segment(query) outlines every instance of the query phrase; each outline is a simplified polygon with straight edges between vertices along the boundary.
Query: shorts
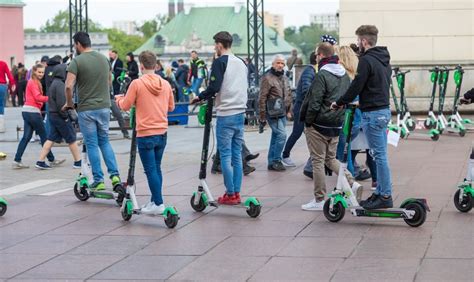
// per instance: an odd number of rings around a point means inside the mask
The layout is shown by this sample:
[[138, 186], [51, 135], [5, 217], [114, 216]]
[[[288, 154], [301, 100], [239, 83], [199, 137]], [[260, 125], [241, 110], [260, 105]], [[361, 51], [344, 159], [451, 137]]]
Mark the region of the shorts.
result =
[[50, 126], [49, 134], [47, 139], [55, 143], [61, 143], [64, 139], [67, 144], [75, 143], [76, 139], [76, 133], [71, 121], [63, 119], [58, 113], [50, 113], [48, 117], [49, 118]]

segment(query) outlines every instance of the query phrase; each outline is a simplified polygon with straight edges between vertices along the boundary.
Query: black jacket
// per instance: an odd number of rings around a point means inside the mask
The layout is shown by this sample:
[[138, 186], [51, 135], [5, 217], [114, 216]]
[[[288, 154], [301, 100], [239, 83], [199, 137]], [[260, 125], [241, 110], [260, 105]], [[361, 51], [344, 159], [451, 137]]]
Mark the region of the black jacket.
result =
[[50, 59], [49, 60], [45, 69], [45, 75], [44, 73], [46, 92], [45, 92], [46, 94], [54, 78], [54, 70], [57, 65], [61, 64], [61, 61], [55, 57], [54, 57]]
[[66, 68], [67, 68], [66, 64], [60, 64], [55, 67], [53, 73], [53, 80], [49, 88], [47, 93], [49, 98], [48, 101], [48, 109], [49, 113], [53, 114], [57, 114], [66, 119], [67, 117], [67, 113], [60, 110], [65, 105], [66, 101], [65, 90]]
[[[120, 76], [123, 69], [123, 62], [118, 58], [116, 58], [115, 63], [113, 66], [113, 70], [112, 70], [114, 77], [114, 79], [112, 83], [114, 94], [115, 95], [119, 94], [120, 90], [120, 84], [117, 80], [118, 77]], [[113, 64], [113, 61], [111, 61], [111, 64]]]
[[357, 70], [357, 74], [346, 93], [341, 98], [337, 100], [337, 105], [342, 105], [350, 103], [359, 95], [359, 107], [362, 112], [372, 111], [389, 108], [390, 104], [390, 91], [389, 93], [392, 72], [390, 62], [390, 55], [386, 47], [373, 47], [365, 52], [360, 58]]
[[128, 62], [127, 66], [128, 74], [132, 81], [136, 79], [138, 79], [139, 70], [137, 62], [133, 60], [134, 61]]
[[463, 95], [465, 99], [470, 99], [472, 102], [474, 99], [474, 88], [472, 88]]

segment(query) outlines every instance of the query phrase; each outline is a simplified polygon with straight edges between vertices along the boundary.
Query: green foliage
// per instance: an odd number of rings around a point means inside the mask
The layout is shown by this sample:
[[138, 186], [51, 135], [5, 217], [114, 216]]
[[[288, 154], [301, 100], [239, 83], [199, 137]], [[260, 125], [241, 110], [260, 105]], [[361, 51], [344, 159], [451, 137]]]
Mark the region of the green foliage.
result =
[[37, 33], [38, 31], [34, 28], [25, 28], [24, 31], [25, 35], [27, 33]]
[[124, 60], [128, 52], [132, 52], [142, 45], [147, 40], [141, 36], [133, 35], [128, 35], [121, 31], [114, 29], [107, 29], [103, 31], [105, 31], [108, 35], [109, 43], [113, 49], [117, 51], [120, 58]]
[[159, 14], [157, 15], [156, 15], [154, 19], [148, 20], [143, 23], [139, 28], [145, 38], [149, 38], [153, 36], [155, 33], [159, 31], [162, 26], [166, 24], [170, 20], [168, 16]]
[[[69, 32], [69, 11], [67, 10], [62, 10], [57, 13], [52, 19], [48, 19], [45, 24], [45, 25], [40, 28], [40, 32], [46, 32], [44, 33], [53, 32]], [[99, 24], [94, 22], [90, 19], [88, 19], [88, 31], [91, 32], [97, 32], [102, 31], [102, 29]], [[83, 18], [83, 21], [85, 21], [85, 18]]]
[[315, 50], [316, 46], [320, 41], [320, 36], [327, 34], [331, 35], [338, 40], [339, 36], [336, 31], [327, 31], [322, 28], [321, 25], [315, 24], [308, 25], [304, 25], [298, 28], [294, 27], [294, 26], [286, 28], [284, 31], [285, 36], [285, 40], [297, 48], [301, 50], [302, 56], [304, 62], [308, 62], [310, 53]]

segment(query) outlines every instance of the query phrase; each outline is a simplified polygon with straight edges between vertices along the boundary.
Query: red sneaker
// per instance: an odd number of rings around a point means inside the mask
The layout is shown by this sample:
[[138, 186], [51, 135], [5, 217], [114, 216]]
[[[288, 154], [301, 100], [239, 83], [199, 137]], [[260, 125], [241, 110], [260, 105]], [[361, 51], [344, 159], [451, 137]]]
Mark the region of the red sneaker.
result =
[[224, 196], [218, 198], [218, 203], [222, 205], [235, 205], [239, 204], [237, 198], [236, 199], [235, 195], [230, 196], [226, 194], [222, 195]]
[[239, 192], [235, 192], [234, 195], [239, 205], [241, 203], [241, 199], [240, 194]]

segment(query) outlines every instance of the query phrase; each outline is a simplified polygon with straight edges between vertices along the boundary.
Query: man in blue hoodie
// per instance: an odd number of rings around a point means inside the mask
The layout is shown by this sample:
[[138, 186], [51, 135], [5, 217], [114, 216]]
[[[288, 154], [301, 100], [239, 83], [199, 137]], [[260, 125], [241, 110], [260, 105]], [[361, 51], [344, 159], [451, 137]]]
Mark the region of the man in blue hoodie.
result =
[[366, 209], [372, 209], [389, 208], [393, 207], [392, 195], [392, 186], [387, 154], [387, 125], [391, 118], [390, 105], [390, 85], [392, 72], [390, 62], [390, 55], [386, 47], [376, 46], [378, 34], [378, 29], [372, 25], [362, 25], [355, 31], [358, 38], [357, 43], [361, 53], [357, 70], [357, 74], [346, 93], [341, 97], [332, 103], [331, 108], [336, 109], [353, 101], [358, 94], [359, 96], [359, 107], [362, 113], [362, 120], [361, 125], [366, 135], [370, 151], [375, 160], [377, 175], [377, 187], [375, 192], [366, 200], [360, 202], [360, 205]]

